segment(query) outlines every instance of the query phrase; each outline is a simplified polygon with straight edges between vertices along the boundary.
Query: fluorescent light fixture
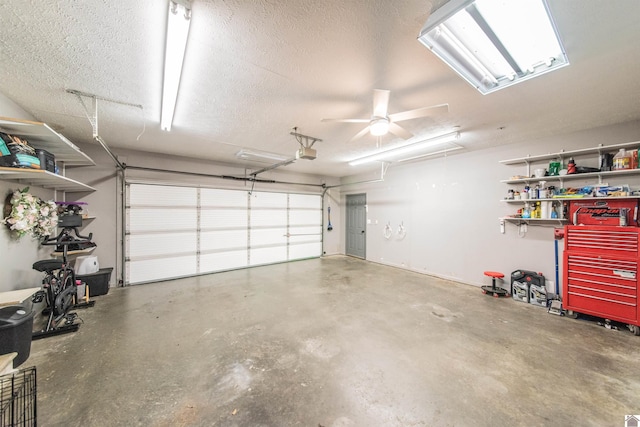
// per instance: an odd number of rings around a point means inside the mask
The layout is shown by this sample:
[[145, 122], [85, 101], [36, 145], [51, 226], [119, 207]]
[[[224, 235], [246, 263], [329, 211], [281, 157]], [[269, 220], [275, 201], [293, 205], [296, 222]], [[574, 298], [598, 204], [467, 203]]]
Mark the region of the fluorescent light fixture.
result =
[[406, 145], [400, 146], [387, 150], [383, 151], [351, 161], [348, 165], [355, 166], [376, 161], [383, 161], [398, 157], [425, 149], [430, 147], [455, 141], [459, 138], [460, 134], [459, 132], [453, 132]]
[[458, 145], [454, 145], [453, 147], [428, 153], [401, 159], [396, 161], [399, 162], [403, 162], [415, 160], [420, 159], [426, 157], [442, 154], [445, 154], [452, 151], [456, 151], [461, 149], [465, 147], [463, 147]]
[[191, 14], [190, 3], [186, 0], [171, 0], [169, 4], [166, 39], [162, 103], [161, 120], [160, 125], [162, 130], [170, 131], [174, 115], [187, 41], [191, 19]]
[[501, 0], [450, 0], [430, 16], [421, 31], [418, 40], [452, 68], [469, 83], [482, 93], [486, 94], [557, 69], [570, 64], [568, 60], [549, 10], [546, 0], [507, 1]]
[[274, 153], [263, 151], [247, 149], [243, 148], [235, 154], [236, 158], [243, 160], [250, 161], [271, 161], [280, 162], [288, 159], [288, 157]]

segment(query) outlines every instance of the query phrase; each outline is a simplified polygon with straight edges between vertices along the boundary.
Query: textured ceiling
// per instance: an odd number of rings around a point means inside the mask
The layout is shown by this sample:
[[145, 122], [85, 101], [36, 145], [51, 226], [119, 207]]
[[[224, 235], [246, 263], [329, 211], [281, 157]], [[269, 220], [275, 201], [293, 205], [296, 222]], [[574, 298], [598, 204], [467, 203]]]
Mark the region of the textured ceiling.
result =
[[[117, 154], [119, 147], [237, 163], [234, 154], [241, 148], [259, 149], [292, 156], [299, 144], [289, 134], [292, 128], [323, 140], [315, 145], [319, 157], [312, 161], [300, 160], [286, 169], [329, 176], [346, 176], [366, 169], [348, 166], [345, 161], [375, 151], [376, 141], [370, 135], [349, 144], [348, 140], [362, 128], [361, 124], [320, 122], [322, 118], [370, 117], [373, 89], [391, 89], [389, 113], [448, 102], [450, 113], [401, 123], [420, 138], [457, 129], [463, 133], [459, 143], [469, 151], [600, 126], [640, 119], [640, 2], [636, 0], [548, 0], [571, 64], [556, 72], [483, 97], [415, 40], [428, 15], [445, 1], [406, 0], [395, 2], [384, 0], [251, 0], [193, 0], [192, 22], [181, 85], [172, 132], [160, 132], [159, 123], [167, 0], [141, 0], [122, 2], [99, 0], [68, 1], [6, 0], [0, 3], [0, 91], [42, 121], [53, 126], [74, 142], [91, 142], [92, 129], [77, 98], [65, 91], [71, 88], [124, 102], [143, 105], [143, 109], [99, 101], [100, 134]], [[382, 143], [389, 146], [403, 141], [384, 136]]]

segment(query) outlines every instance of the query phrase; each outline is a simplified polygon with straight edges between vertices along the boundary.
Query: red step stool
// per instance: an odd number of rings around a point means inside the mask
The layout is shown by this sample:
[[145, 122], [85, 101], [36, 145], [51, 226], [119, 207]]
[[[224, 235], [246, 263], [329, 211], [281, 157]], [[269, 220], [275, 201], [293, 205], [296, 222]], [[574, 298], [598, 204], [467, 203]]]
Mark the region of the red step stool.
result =
[[501, 296], [507, 296], [508, 294], [507, 290], [496, 286], [496, 280], [504, 278], [504, 274], [499, 272], [491, 271], [485, 271], [484, 275], [492, 278], [492, 285], [490, 286], [485, 285], [481, 287], [483, 294], [488, 294], [493, 296], [497, 298]]

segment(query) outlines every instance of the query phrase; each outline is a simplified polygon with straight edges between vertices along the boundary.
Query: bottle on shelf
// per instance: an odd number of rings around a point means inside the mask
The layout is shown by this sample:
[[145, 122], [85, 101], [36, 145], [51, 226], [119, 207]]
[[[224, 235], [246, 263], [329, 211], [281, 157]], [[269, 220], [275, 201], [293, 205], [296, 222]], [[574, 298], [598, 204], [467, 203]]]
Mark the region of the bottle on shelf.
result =
[[527, 218], [525, 219], [531, 218], [531, 211], [528, 202], [525, 202], [525, 205], [523, 209], [522, 210], [522, 215], [521, 213], [522, 218]]
[[535, 207], [531, 215], [531, 218], [540, 219], [541, 217], [541, 209], [540, 202], [535, 202]]
[[575, 174], [577, 171], [575, 162], [573, 158], [570, 158], [567, 165], [567, 174]]
[[613, 170], [623, 170], [631, 168], [631, 158], [630, 154], [626, 152], [625, 148], [621, 148], [618, 152], [613, 159]]

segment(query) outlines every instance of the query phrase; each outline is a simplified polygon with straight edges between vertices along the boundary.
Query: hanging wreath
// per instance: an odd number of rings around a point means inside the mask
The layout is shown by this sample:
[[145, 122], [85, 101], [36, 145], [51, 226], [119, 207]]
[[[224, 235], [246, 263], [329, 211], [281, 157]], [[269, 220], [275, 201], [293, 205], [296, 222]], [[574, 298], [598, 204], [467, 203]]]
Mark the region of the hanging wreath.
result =
[[29, 188], [27, 187], [21, 190], [18, 190], [8, 195], [5, 201], [4, 219], [2, 221], [9, 229], [13, 231], [18, 238], [28, 235], [38, 238], [50, 235], [54, 232], [58, 222], [57, 208], [55, 202], [51, 201], [44, 201], [32, 195], [28, 192]]

